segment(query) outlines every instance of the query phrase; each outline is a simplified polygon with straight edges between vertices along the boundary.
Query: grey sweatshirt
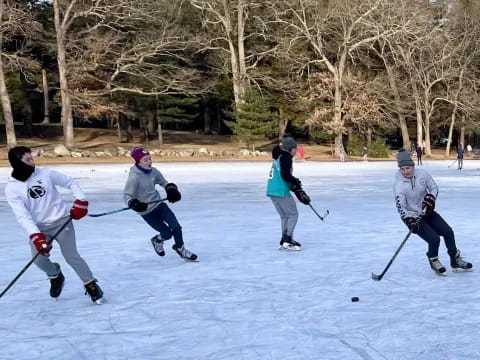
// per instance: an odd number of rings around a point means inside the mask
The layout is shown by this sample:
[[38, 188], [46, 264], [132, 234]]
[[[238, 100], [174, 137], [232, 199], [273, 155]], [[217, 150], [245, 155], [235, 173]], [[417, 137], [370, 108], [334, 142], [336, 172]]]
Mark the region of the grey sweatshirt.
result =
[[413, 177], [410, 179], [405, 178], [401, 173], [399, 169], [395, 176], [394, 193], [397, 209], [402, 219], [409, 217], [417, 217], [422, 215], [422, 203], [426, 194], [431, 194], [435, 196], [435, 199], [438, 195], [438, 186], [430, 175], [424, 170], [415, 168]]
[[[155, 186], [157, 184], [163, 187], [168, 183], [158, 169], [152, 168], [151, 173], [147, 174], [143, 172], [134, 165], [130, 169], [128, 178], [124, 188], [124, 200], [128, 207], [128, 201], [132, 199], [137, 199], [142, 202], [148, 203], [154, 201], [158, 201], [162, 199]], [[150, 212], [161, 203], [149, 204], [146, 211], [138, 213], [144, 215]]]

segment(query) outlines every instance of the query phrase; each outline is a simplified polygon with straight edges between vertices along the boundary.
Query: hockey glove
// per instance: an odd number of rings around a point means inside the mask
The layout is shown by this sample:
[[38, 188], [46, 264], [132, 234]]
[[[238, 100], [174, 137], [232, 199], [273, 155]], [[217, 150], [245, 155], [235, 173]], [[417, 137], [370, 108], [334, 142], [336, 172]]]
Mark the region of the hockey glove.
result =
[[181, 195], [177, 187], [174, 183], [168, 183], [167, 185], [166, 183], [165, 190], [167, 195], [167, 199], [170, 203], [174, 203], [181, 200]]
[[422, 209], [424, 209], [426, 214], [428, 214], [434, 211], [436, 199], [434, 195], [430, 194], [426, 194], [423, 200], [422, 205]]
[[301, 189], [298, 190], [294, 192], [298, 200], [302, 203], [306, 205], [309, 205], [311, 201], [310, 197]]
[[302, 189], [301, 186], [301, 181], [297, 178], [293, 177], [293, 181], [290, 184], [290, 190], [294, 192], [303, 190]]
[[50, 250], [52, 249], [52, 245], [48, 244], [45, 235], [42, 233], [35, 233], [30, 235], [30, 238], [35, 248], [40, 254], [41, 255], [45, 256], [49, 254]]
[[71, 215], [73, 219], [78, 220], [82, 218], [87, 215], [88, 211], [88, 201], [84, 200], [77, 200], [79, 199], [75, 200], [71, 209], [70, 210], [70, 215]]
[[420, 217], [414, 218], [416, 217], [408, 217], [404, 219], [404, 221], [407, 226], [412, 233], [417, 234], [419, 230], [421, 218]]
[[128, 207], [137, 212], [142, 212], [146, 210], [148, 206], [148, 204], [143, 202], [141, 202], [137, 199], [130, 199], [128, 202]]

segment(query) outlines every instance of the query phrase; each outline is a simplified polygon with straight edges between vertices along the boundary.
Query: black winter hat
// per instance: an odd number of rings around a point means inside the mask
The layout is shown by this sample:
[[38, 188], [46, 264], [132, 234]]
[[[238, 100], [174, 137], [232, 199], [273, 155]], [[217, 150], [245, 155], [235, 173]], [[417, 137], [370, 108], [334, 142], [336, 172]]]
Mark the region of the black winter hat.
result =
[[18, 146], [10, 149], [8, 153], [8, 159], [13, 169], [12, 173], [12, 177], [18, 180], [23, 182], [27, 180], [35, 170], [35, 166], [28, 165], [21, 160], [24, 154], [31, 153], [31, 149], [25, 146]]

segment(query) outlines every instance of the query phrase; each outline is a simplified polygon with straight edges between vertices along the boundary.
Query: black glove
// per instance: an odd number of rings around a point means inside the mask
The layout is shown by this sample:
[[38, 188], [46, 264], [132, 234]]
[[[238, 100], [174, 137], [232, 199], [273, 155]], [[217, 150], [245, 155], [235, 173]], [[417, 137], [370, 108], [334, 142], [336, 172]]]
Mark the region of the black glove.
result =
[[411, 232], [415, 234], [418, 233], [420, 225], [421, 218], [419, 217], [408, 217], [403, 220]]
[[311, 201], [310, 197], [306, 194], [306, 192], [301, 189], [298, 190], [294, 192], [296, 196], [300, 202], [306, 205], [309, 205]]
[[290, 184], [290, 190], [294, 192], [301, 190], [301, 181], [297, 178], [293, 177], [293, 179], [291, 183]]
[[170, 203], [174, 203], [181, 200], [181, 195], [177, 187], [174, 183], [168, 183], [167, 185], [166, 183], [165, 190], [167, 195], [167, 199]]
[[428, 214], [434, 211], [436, 199], [434, 195], [430, 194], [426, 194], [423, 200], [422, 205], [422, 209], [424, 209], [426, 213], [427, 214]]
[[130, 199], [128, 202], [128, 207], [132, 209], [137, 212], [142, 212], [146, 210], [148, 206], [148, 204], [140, 201], [137, 199]]

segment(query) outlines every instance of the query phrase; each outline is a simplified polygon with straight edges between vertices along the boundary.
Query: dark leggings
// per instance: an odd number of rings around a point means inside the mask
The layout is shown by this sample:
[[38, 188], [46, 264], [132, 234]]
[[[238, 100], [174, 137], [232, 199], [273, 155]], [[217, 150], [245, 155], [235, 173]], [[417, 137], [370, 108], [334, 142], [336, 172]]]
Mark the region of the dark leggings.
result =
[[418, 233], [419, 236], [428, 243], [428, 257], [431, 258], [437, 257], [440, 243], [440, 236], [443, 236], [450, 258], [456, 255], [456, 244], [453, 230], [437, 212], [434, 211], [427, 215], [423, 216]]
[[173, 235], [176, 246], [180, 248], [184, 244], [183, 240], [182, 229], [179, 223], [174, 214], [171, 210], [166, 204], [162, 202], [153, 210], [147, 214], [143, 215], [142, 214], [142, 218], [153, 228], [159, 232], [162, 238], [166, 240], [170, 239]]

